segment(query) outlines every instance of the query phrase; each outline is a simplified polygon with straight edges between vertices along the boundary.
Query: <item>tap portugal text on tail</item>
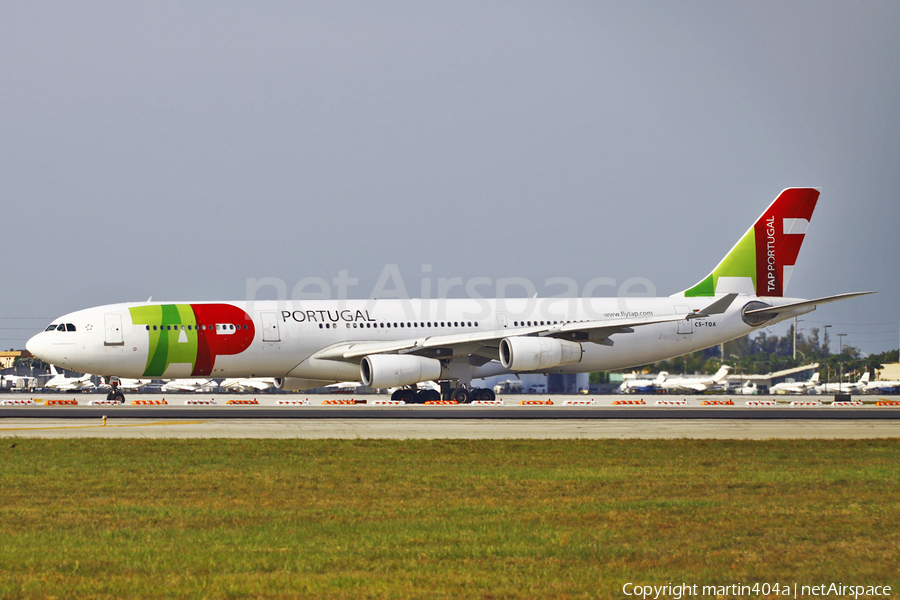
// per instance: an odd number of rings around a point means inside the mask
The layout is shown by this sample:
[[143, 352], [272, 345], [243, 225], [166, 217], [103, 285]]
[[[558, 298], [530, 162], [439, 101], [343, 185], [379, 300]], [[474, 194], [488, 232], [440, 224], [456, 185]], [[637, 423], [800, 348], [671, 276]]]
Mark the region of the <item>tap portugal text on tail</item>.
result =
[[62, 316], [28, 342], [27, 349], [45, 361], [73, 370], [114, 378], [236, 378], [272, 377], [280, 389], [305, 390], [342, 381], [358, 381], [375, 388], [411, 386], [405, 399], [425, 398], [413, 388], [420, 382], [439, 381], [445, 396], [462, 401], [493, 394], [488, 390], [470, 390], [472, 379], [510, 373], [572, 373], [619, 369], [668, 359], [735, 339], [760, 328], [814, 310], [817, 305], [872, 292], [849, 293], [810, 300], [783, 297], [820, 193], [814, 188], [788, 188], [779, 195], [706, 278], [677, 295], [653, 298], [605, 298], [376, 300], [126, 303], [81, 310]]

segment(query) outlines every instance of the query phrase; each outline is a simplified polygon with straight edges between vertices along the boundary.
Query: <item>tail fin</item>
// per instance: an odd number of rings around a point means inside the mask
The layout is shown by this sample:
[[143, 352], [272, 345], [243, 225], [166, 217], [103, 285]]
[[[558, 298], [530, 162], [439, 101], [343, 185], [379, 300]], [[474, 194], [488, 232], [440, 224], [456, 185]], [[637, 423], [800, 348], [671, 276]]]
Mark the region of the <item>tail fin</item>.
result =
[[819, 382], [819, 377], [820, 375], [818, 371], [814, 373], [809, 381], [809, 383], [814, 384], [818, 384]]
[[57, 371], [55, 366], [51, 364], [50, 366], [49, 364], [49, 368], [52, 375], [57, 376], [59, 375], [59, 372]]
[[861, 377], [858, 382], [859, 383], [868, 383], [870, 379], [870, 375], [869, 371], [866, 371]]
[[784, 190], [708, 276], [694, 286], [682, 292], [687, 297], [708, 296], [724, 293], [742, 293], [760, 296], [783, 296], [789, 280], [820, 192], [818, 188], [789, 188]]
[[714, 374], [712, 379], [714, 383], [718, 383], [725, 380], [732, 366], [724, 365]]

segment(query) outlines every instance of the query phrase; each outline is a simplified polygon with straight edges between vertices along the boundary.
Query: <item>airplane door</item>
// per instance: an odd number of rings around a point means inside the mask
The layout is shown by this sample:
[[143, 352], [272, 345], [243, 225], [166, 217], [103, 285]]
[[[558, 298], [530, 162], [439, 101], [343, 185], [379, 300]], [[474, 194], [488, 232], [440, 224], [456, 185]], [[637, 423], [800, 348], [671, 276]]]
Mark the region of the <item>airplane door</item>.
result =
[[508, 327], [507, 317], [506, 317], [505, 313], [497, 313], [498, 329], [504, 329]]
[[[693, 330], [693, 320], [681, 320], [677, 322], [677, 334], [692, 334]], [[691, 308], [685, 305], [677, 305], [674, 307], [676, 314], [688, 313], [692, 312]]]
[[105, 346], [119, 346], [124, 345], [122, 326], [122, 319], [121, 314], [115, 313], [109, 313], [104, 315], [105, 325]]
[[277, 314], [274, 312], [261, 312], [260, 314], [262, 323], [263, 333], [262, 342], [280, 342], [280, 332], [277, 319]]

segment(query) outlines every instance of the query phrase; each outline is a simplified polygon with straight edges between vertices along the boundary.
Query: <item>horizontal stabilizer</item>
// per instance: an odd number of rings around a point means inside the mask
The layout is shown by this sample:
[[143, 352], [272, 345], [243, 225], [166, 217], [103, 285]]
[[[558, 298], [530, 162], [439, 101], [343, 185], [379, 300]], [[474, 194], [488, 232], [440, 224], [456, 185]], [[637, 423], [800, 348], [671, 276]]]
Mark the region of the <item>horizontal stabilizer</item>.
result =
[[745, 315], [759, 318], [768, 319], [774, 318], [780, 314], [810, 307], [814, 307], [818, 305], [851, 298], [876, 293], [871, 291], [865, 292], [846, 293], [810, 300], [806, 300], [783, 305], [759, 308], [745, 311]]

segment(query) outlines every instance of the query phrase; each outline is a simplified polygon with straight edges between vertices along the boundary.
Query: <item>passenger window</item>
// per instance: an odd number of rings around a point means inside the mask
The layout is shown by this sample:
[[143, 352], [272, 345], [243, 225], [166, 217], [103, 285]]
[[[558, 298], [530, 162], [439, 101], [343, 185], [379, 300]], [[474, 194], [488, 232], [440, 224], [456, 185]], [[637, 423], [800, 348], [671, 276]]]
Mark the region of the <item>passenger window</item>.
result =
[[148, 331], [150, 330], [150, 326], [148, 325], [146, 325], [146, 330]]

